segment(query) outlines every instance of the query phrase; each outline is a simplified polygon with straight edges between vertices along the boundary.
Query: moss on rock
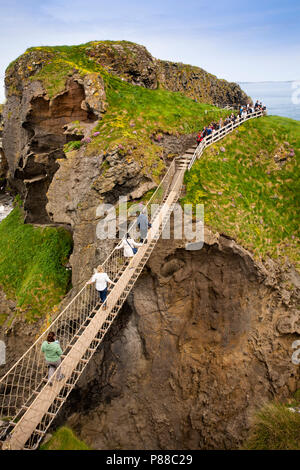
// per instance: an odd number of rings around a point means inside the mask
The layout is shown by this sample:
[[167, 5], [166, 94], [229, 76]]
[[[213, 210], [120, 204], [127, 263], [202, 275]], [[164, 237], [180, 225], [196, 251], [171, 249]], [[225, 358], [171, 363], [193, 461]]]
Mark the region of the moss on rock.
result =
[[41, 445], [40, 450], [91, 450], [85, 443], [77, 438], [72, 430], [67, 427], [63, 426], [56, 431], [51, 437], [48, 441]]

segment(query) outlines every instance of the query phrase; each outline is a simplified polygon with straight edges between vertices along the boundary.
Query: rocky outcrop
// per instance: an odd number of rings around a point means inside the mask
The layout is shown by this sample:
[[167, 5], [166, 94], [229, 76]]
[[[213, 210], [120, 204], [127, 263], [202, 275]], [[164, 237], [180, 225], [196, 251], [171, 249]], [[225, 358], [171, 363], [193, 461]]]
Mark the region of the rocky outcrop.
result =
[[133, 84], [143, 86], [147, 88], [156, 89], [160, 87], [171, 91], [180, 92], [200, 102], [215, 104], [222, 106], [237, 104], [245, 104], [250, 101], [249, 97], [241, 90], [240, 86], [235, 83], [230, 83], [225, 80], [220, 79], [199, 67], [178, 63], [156, 59], [143, 46], [125, 41], [113, 42], [100, 41], [91, 44], [86, 51], [87, 55], [97, 62], [100, 65], [106, 68], [110, 73], [114, 73]]
[[70, 132], [67, 125], [74, 121], [79, 121], [86, 126], [91, 126], [101, 116], [103, 101], [95, 101], [89, 88], [95, 85], [100, 90], [104, 99], [105, 95], [103, 82], [100, 77], [95, 78], [87, 75], [83, 78], [75, 75], [67, 82], [65, 91], [50, 100], [40, 82], [36, 81], [27, 84], [20, 79], [16, 70], [14, 77], [18, 77], [18, 89], [20, 93], [14, 94], [8, 98], [4, 114], [5, 122], [3, 140], [3, 147], [9, 166], [11, 186], [21, 195], [25, 202], [24, 207], [27, 213], [26, 222], [48, 223], [50, 220], [45, 208], [47, 202], [46, 195], [47, 190], [58, 167], [57, 159], [65, 156], [63, 149], [64, 144], [71, 140], [76, 140], [81, 137]]
[[222, 80], [200, 68], [199, 67], [166, 61], [158, 61], [158, 78], [160, 86], [168, 90], [179, 92], [183, 93], [199, 102], [207, 102], [222, 107], [241, 104], [246, 104], [252, 100], [241, 90], [239, 85]]
[[2, 142], [3, 136], [3, 129], [4, 125], [3, 114], [3, 105], [0, 105], [0, 192], [2, 192], [5, 188], [6, 184], [6, 180], [8, 168], [7, 162], [4, 154]]
[[[90, 364], [56, 424], [66, 421], [92, 447], [98, 449], [233, 449], [238, 447], [247, 435], [251, 415], [254, 409], [265, 401], [289, 397], [300, 385], [299, 369], [291, 361], [292, 343], [300, 333], [300, 324], [296, 309], [296, 298], [299, 293], [299, 276], [292, 270], [283, 273], [271, 260], [267, 267], [255, 263], [249, 253], [234, 242], [222, 236], [214, 236], [207, 231], [205, 247], [199, 251], [186, 251], [182, 242], [161, 240], [136, 284], [128, 303], [122, 310], [102, 346]], [[293, 290], [284, 290], [282, 286], [287, 280], [293, 284]]]

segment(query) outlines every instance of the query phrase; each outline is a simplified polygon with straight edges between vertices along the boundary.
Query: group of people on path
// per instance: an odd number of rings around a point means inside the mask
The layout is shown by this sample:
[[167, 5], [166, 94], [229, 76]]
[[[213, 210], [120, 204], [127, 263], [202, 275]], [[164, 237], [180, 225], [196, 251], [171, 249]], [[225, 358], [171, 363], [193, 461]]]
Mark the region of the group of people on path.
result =
[[245, 106], [241, 106], [237, 115], [232, 113], [224, 119], [221, 117], [218, 122], [213, 121], [207, 126], [203, 128], [203, 130], [198, 133], [197, 138], [197, 144], [199, 144], [205, 137], [210, 135], [231, 123], [234, 124], [240, 121], [245, 119], [248, 115], [257, 111], [261, 110], [265, 111], [266, 107], [262, 105], [262, 103], [257, 100], [253, 108], [249, 103]]
[[244, 118], [248, 115], [256, 112], [261, 110], [264, 111], [266, 110], [266, 105], [265, 107], [262, 103], [257, 100], [254, 106], [252, 106], [249, 104], [246, 105], [248, 106], [242, 106], [240, 107], [238, 116], [243, 119]]

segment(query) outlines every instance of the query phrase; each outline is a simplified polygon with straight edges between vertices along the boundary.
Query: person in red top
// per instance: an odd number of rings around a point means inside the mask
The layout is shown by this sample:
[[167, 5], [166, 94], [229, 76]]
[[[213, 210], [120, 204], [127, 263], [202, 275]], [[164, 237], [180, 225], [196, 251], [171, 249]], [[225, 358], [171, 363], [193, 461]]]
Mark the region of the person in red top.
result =
[[197, 144], [199, 144], [203, 139], [202, 132], [199, 132], [197, 136]]

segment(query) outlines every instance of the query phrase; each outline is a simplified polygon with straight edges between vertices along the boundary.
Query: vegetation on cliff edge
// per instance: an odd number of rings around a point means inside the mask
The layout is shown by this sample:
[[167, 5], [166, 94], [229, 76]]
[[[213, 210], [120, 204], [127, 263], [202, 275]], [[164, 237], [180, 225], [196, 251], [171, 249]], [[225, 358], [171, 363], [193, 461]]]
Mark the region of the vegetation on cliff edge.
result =
[[264, 406], [256, 413], [254, 417], [251, 431], [247, 440], [243, 447], [246, 450], [300, 450], [300, 413], [290, 410], [286, 405], [279, 403], [269, 403]]
[[91, 450], [84, 442], [78, 439], [75, 435], [72, 430], [67, 427], [63, 426], [56, 431], [46, 443], [41, 445], [40, 450]]
[[185, 176], [186, 195], [181, 202], [195, 204], [204, 203], [206, 224], [216, 231], [229, 235], [244, 247], [249, 249], [258, 257], [288, 258], [299, 266], [299, 210], [300, 176], [299, 166], [300, 152], [300, 122], [274, 116], [268, 116], [259, 119], [248, 121], [220, 142], [208, 148], [201, 158]]
[[86, 155], [96, 154], [101, 150], [108, 151], [116, 147], [125, 155], [128, 161], [132, 159], [142, 162], [145, 167], [151, 170], [151, 174], [157, 182], [165, 166], [162, 158], [163, 150], [160, 144], [165, 134], [169, 134], [178, 136], [195, 132], [202, 128], [214, 119], [229, 113], [209, 105], [196, 102], [179, 93], [170, 92], [165, 90], [152, 90], [132, 85], [112, 75], [106, 74], [104, 78], [107, 98], [109, 105], [105, 114], [93, 131], [100, 134], [92, 138], [86, 149]]
[[[22, 314], [28, 322], [34, 321], [49, 312], [58, 304], [67, 291], [70, 281], [70, 272], [63, 266], [67, 261], [72, 245], [72, 239], [70, 233], [63, 229], [50, 227], [36, 228], [31, 225], [23, 223], [23, 211], [18, 205], [0, 224], [0, 284], [7, 296], [17, 302], [17, 314]], [[0, 324], [6, 323], [7, 317], [3, 313], [0, 318]]]

